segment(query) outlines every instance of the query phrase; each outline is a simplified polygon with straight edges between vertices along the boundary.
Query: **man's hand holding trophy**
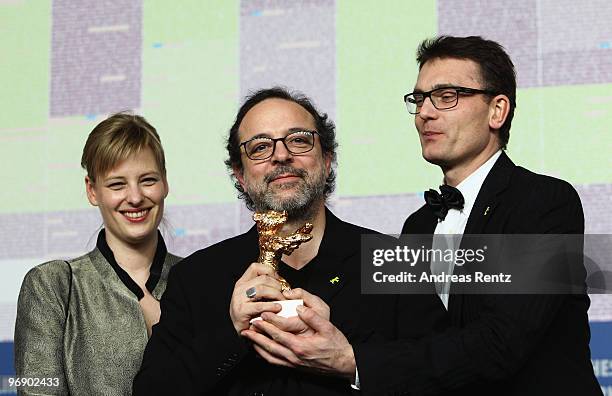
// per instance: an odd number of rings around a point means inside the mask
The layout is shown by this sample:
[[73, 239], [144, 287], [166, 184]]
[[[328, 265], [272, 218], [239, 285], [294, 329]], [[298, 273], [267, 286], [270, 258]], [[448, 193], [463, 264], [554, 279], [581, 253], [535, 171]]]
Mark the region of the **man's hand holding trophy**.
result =
[[[238, 334], [249, 327], [252, 322], [261, 319], [258, 315], [262, 312], [269, 311], [284, 317], [297, 316], [296, 308], [304, 303], [302, 299], [295, 299], [287, 300], [282, 293], [291, 290], [289, 283], [278, 274], [279, 264], [283, 254], [289, 255], [303, 243], [312, 239], [311, 231], [313, 227], [311, 223], [306, 223], [293, 232], [287, 235], [279, 235], [287, 219], [287, 212], [269, 211], [254, 213], [253, 218], [256, 223], [259, 237], [259, 255], [257, 263], [253, 263], [236, 283], [230, 307], [230, 316]], [[248, 287], [256, 277], [258, 280], [257, 285]]]

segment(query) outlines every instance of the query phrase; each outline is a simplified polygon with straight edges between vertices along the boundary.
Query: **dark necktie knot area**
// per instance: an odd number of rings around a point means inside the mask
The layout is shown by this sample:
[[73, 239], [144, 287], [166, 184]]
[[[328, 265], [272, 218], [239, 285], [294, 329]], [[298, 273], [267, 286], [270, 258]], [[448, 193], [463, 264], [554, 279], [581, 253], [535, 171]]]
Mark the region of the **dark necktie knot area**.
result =
[[440, 193], [433, 189], [425, 192], [424, 196], [426, 203], [432, 210], [435, 216], [444, 221], [449, 209], [456, 209], [461, 210], [464, 206], [464, 199], [462, 193], [457, 188], [447, 185], [440, 185]]

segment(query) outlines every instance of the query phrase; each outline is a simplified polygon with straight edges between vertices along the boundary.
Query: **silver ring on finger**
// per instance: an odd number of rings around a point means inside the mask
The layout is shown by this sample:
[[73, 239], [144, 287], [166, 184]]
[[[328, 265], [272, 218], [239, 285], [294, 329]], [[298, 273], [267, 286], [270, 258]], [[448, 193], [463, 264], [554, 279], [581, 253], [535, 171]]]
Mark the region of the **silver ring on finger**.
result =
[[257, 293], [256, 289], [255, 287], [251, 287], [247, 289], [245, 293], [247, 297], [247, 298], [252, 299], [256, 297]]

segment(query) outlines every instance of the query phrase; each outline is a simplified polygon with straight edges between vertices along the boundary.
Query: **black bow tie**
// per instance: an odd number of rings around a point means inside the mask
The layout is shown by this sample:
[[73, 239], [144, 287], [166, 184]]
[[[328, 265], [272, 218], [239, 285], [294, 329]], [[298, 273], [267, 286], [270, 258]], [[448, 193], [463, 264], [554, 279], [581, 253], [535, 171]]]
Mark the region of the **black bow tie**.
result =
[[457, 188], [447, 185], [442, 185], [440, 188], [440, 193], [432, 189], [424, 193], [424, 197], [427, 205], [431, 208], [435, 216], [442, 220], [444, 220], [448, 212], [448, 210], [452, 208], [460, 210], [464, 207], [464, 199], [461, 193]]

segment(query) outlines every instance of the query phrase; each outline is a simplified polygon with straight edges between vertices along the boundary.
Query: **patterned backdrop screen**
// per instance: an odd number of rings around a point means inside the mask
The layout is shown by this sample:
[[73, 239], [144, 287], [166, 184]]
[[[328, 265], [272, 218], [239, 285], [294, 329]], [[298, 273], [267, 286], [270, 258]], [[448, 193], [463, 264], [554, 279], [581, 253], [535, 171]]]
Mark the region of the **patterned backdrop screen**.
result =
[[[110, 113], [127, 110], [142, 114], [158, 129], [166, 152], [170, 193], [166, 204], [168, 225], [164, 231], [170, 251], [182, 256], [244, 231], [252, 225], [248, 211], [238, 199], [225, 165], [224, 140], [243, 96], [256, 89], [279, 84], [306, 93], [336, 122], [339, 144], [337, 188], [329, 206], [340, 218], [387, 233], [398, 233], [405, 218], [423, 203], [423, 191], [441, 183], [441, 171], [423, 161], [412, 117], [406, 111], [401, 97], [413, 88], [418, 70], [414, 57], [419, 41], [437, 34], [480, 35], [500, 42], [512, 56], [518, 71], [518, 105], [507, 152], [516, 163], [535, 171], [566, 179], [577, 188], [584, 206], [587, 233], [612, 234], [612, 160], [612, 2], [599, 0], [583, 3], [567, 0], [520, 0], [492, 3], [478, 0], [396, 1], [284, 0], [182, 1], [179, 6], [174, 2], [131, 0], [0, 0], [0, 78], [2, 109], [0, 113], [0, 176], [3, 186], [0, 190], [0, 379], [13, 373], [12, 348], [17, 295], [24, 275], [32, 267], [50, 259], [74, 257], [92, 249], [102, 218], [87, 202], [79, 157], [88, 132]], [[593, 362], [604, 391], [612, 395], [612, 302], [607, 295], [593, 295], [589, 313], [593, 336]], [[0, 381], [0, 393], [8, 390]]]

